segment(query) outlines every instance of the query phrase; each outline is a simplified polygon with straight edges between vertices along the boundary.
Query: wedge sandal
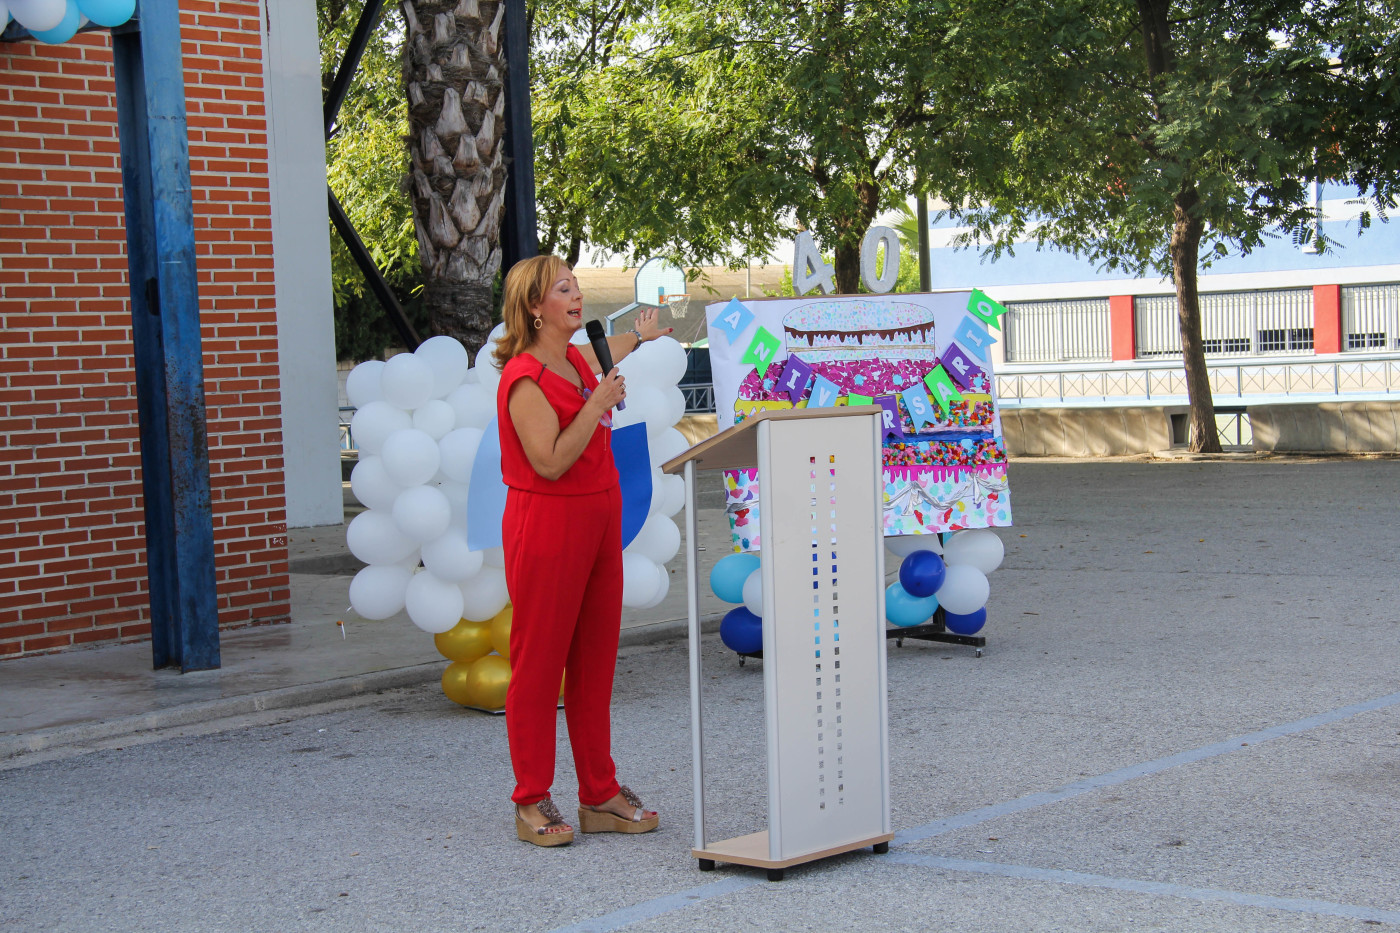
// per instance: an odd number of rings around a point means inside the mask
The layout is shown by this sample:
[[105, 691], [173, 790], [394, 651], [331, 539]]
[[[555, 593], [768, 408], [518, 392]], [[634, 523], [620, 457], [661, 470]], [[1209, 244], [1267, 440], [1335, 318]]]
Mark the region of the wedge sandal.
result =
[[608, 811], [581, 804], [578, 811], [580, 832], [587, 833], [617, 832], [630, 834], [650, 832], [659, 826], [659, 814], [644, 809], [641, 800], [624, 784], [619, 790], [626, 802], [634, 809], [630, 819]]
[[559, 811], [550, 798], [545, 798], [532, 805], [549, 821], [541, 827], [533, 826], [521, 817], [519, 807], [515, 807], [515, 820], [518, 839], [542, 847], [552, 847], [570, 844], [574, 838], [573, 828], [566, 831], [551, 831], [554, 827], [566, 826]]

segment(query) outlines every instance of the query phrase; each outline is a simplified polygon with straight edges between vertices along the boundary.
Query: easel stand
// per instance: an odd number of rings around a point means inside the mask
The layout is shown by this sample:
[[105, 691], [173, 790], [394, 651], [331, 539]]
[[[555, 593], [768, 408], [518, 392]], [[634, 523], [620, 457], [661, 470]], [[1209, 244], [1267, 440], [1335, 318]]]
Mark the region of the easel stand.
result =
[[[839, 408], [767, 411], [706, 441], [663, 465], [663, 471], [685, 476], [692, 739], [694, 766], [695, 840], [692, 852], [702, 871], [722, 862], [766, 868], [770, 880], [781, 880], [785, 868], [864, 847], [886, 852], [890, 839], [882, 527], [881, 408]], [[764, 675], [768, 789], [767, 829], [727, 840], [710, 842], [705, 831], [703, 720], [695, 470], [755, 468], [764, 497], [761, 511]]]
[[903, 640], [907, 638], [975, 647], [975, 655], [980, 658], [987, 639], [980, 635], [962, 635], [947, 631], [944, 621], [945, 610], [940, 606], [936, 611], [930, 622], [914, 626], [890, 628], [885, 632], [886, 638], [894, 639], [897, 647], [902, 647]]

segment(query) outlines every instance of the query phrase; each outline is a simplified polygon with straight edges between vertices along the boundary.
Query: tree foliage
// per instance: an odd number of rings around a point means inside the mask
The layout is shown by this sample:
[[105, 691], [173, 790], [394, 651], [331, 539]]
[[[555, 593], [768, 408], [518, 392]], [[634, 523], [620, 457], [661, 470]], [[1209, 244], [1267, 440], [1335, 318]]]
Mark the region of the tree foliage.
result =
[[[385, 8], [339, 112], [334, 133], [327, 142], [327, 172], [330, 186], [416, 328], [425, 330], [427, 322], [416, 294], [420, 272], [417, 246], [409, 200], [400, 185], [408, 167], [403, 138], [407, 131], [407, 108], [400, 78], [399, 51], [402, 39], [402, 22], [391, 6]], [[331, 230], [332, 276], [337, 357], [346, 361], [376, 358], [400, 340], [372, 295], [367, 292], [364, 277], [337, 234]], [[317, 0], [323, 96], [329, 90], [363, 8], [364, 0]]]
[[1394, 10], [1365, 0], [1088, 0], [1050, 5], [1031, 0], [964, 0], [954, 13], [966, 49], [995, 64], [992, 80], [976, 94], [948, 103], [958, 111], [956, 147], [963, 161], [943, 193], [972, 229], [965, 242], [984, 244], [993, 258], [1023, 240], [1062, 247], [1114, 269], [1170, 275], [1177, 287], [1180, 330], [1191, 405], [1192, 449], [1218, 449], [1203, 350], [1196, 275], [1215, 258], [1257, 249], [1268, 236], [1289, 235], [1325, 250], [1332, 246], [1318, 225], [1310, 183], [1325, 180], [1356, 183], [1386, 204], [1394, 198], [1395, 150], [1375, 141], [1392, 129], [1397, 102], [1393, 71], [1396, 41]]
[[542, 115], [566, 128], [571, 142], [559, 170], [572, 181], [571, 202], [584, 210], [584, 239], [632, 258], [664, 253], [695, 265], [765, 254], [800, 229], [809, 229], [835, 260], [838, 289], [857, 290], [860, 241], [876, 216], [900, 202], [919, 182], [944, 164], [939, 138], [947, 123], [934, 105], [937, 87], [949, 77], [940, 67], [947, 29], [941, 1], [897, 0], [881, 4], [835, 1], [795, 4], [761, 0], [670, 0], [618, 35], [608, 65], [578, 75], [555, 109]]

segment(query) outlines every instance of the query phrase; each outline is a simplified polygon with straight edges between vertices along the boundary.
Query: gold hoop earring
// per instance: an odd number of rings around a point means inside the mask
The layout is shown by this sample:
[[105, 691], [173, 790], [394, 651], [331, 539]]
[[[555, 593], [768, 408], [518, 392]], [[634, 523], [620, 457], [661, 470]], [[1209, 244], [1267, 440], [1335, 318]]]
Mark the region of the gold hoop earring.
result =
[[536, 315], [533, 319], [533, 327], [537, 330], [542, 329], [542, 318]]

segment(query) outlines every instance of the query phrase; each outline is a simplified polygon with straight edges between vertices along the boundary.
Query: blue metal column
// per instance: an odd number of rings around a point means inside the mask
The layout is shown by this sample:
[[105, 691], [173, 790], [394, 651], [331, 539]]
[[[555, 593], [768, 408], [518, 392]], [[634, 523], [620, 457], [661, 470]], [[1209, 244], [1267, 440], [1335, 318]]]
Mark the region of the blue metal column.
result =
[[179, 666], [184, 672], [220, 667], [208, 452], [180, 28], [176, 0], [142, 0], [136, 20], [114, 30], [113, 43], [131, 287], [141, 454], [142, 458], [154, 667]]

